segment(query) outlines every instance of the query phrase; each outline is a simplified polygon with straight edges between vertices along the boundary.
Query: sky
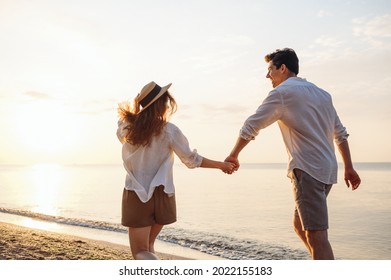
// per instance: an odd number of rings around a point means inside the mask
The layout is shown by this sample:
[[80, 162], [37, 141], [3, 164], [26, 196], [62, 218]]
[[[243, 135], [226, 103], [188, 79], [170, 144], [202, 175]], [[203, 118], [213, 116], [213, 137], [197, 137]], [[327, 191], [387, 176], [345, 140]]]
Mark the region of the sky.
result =
[[[284, 1], [266, 0], [217, 0], [163, 1], [141, 0], [0, 0], [0, 164], [35, 164], [46, 163], [69, 164], [121, 164], [121, 146], [116, 137], [118, 103], [132, 100], [146, 83], [154, 81], [162, 86], [173, 83], [170, 89], [178, 104], [178, 111], [171, 119], [188, 138], [191, 148], [211, 159], [224, 160], [235, 143], [242, 124], [256, 109], [272, 88], [270, 81], [266, 77], [267, 65], [263, 59], [265, 55], [279, 48], [289, 47], [295, 49], [300, 61], [300, 76], [316, 84], [330, 93], [341, 120], [348, 130], [353, 162], [391, 162], [391, 109], [391, 2], [387, 0], [350, 1], [340, 0], [313, 1], [309, 0]], [[287, 155], [277, 123], [261, 131], [258, 137], [245, 148], [240, 157], [242, 163], [287, 162]]]

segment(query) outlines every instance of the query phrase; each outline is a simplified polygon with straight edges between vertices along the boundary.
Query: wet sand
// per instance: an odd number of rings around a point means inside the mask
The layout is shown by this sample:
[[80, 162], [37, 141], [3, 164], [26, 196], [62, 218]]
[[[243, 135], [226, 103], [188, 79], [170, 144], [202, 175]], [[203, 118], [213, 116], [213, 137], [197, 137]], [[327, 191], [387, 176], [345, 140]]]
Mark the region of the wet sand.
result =
[[[129, 247], [102, 241], [98, 241], [70, 235], [55, 233], [47, 231], [23, 227], [7, 223], [0, 222], [0, 260], [128, 260], [133, 259]], [[185, 258], [166, 254], [158, 253], [159, 257], [163, 260], [183, 259]]]

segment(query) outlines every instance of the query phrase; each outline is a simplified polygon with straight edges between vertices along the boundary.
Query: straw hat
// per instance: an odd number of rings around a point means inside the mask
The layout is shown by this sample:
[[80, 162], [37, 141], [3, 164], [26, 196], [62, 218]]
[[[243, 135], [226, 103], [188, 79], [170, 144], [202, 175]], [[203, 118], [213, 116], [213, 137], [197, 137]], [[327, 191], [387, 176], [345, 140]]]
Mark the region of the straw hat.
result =
[[142, 108], [139, 113], [146, 109], [148, 107], [160, 97], [165, 93], [166, 93], [168, 89], [172, 84], [173, 83], [170, 83], [164, 87], [160, 87], [159, 85], [152, 81], [143, 87], [140, 93], [137, 95], [136, 100], [142, 107]]

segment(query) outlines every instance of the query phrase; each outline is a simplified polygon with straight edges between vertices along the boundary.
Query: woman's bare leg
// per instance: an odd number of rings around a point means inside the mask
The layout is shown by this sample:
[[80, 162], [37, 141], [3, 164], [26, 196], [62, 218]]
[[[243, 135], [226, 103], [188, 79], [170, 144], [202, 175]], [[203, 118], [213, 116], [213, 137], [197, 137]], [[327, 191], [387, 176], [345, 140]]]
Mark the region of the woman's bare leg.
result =
[[155, 253], [154, 244], [157, 237], [161, 230], [162, 230], [163, 226], [164, 225], [156, 224], [151, 227], [151, 229], [149, 239], [149, 251], [153, 253]]
[[137, 228], [133, 228], [129, 227], [129, 240], [132, 253], [133, 256], [135, 260], [159, 260], [158, 256], [154, 254], [154, 253], [150, 251], [150, 238], [152, 226], [147, 226], [149, 227]]

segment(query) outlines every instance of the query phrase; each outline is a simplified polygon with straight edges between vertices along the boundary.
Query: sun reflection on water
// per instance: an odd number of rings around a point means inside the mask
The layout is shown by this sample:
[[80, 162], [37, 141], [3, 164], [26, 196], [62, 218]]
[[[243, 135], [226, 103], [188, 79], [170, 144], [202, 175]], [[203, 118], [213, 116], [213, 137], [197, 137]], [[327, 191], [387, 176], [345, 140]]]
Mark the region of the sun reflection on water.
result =
[[58, 205], [60, 192], [63, 182], [64, 178], [64, 174], [61, 166], [56, 164], [39, 164], [33, 166], [32, 171], [32, 186], [33, 192], [32, 194], [35, 207], [33, 207], [31, 211], [48, 215], [58, 215]]

